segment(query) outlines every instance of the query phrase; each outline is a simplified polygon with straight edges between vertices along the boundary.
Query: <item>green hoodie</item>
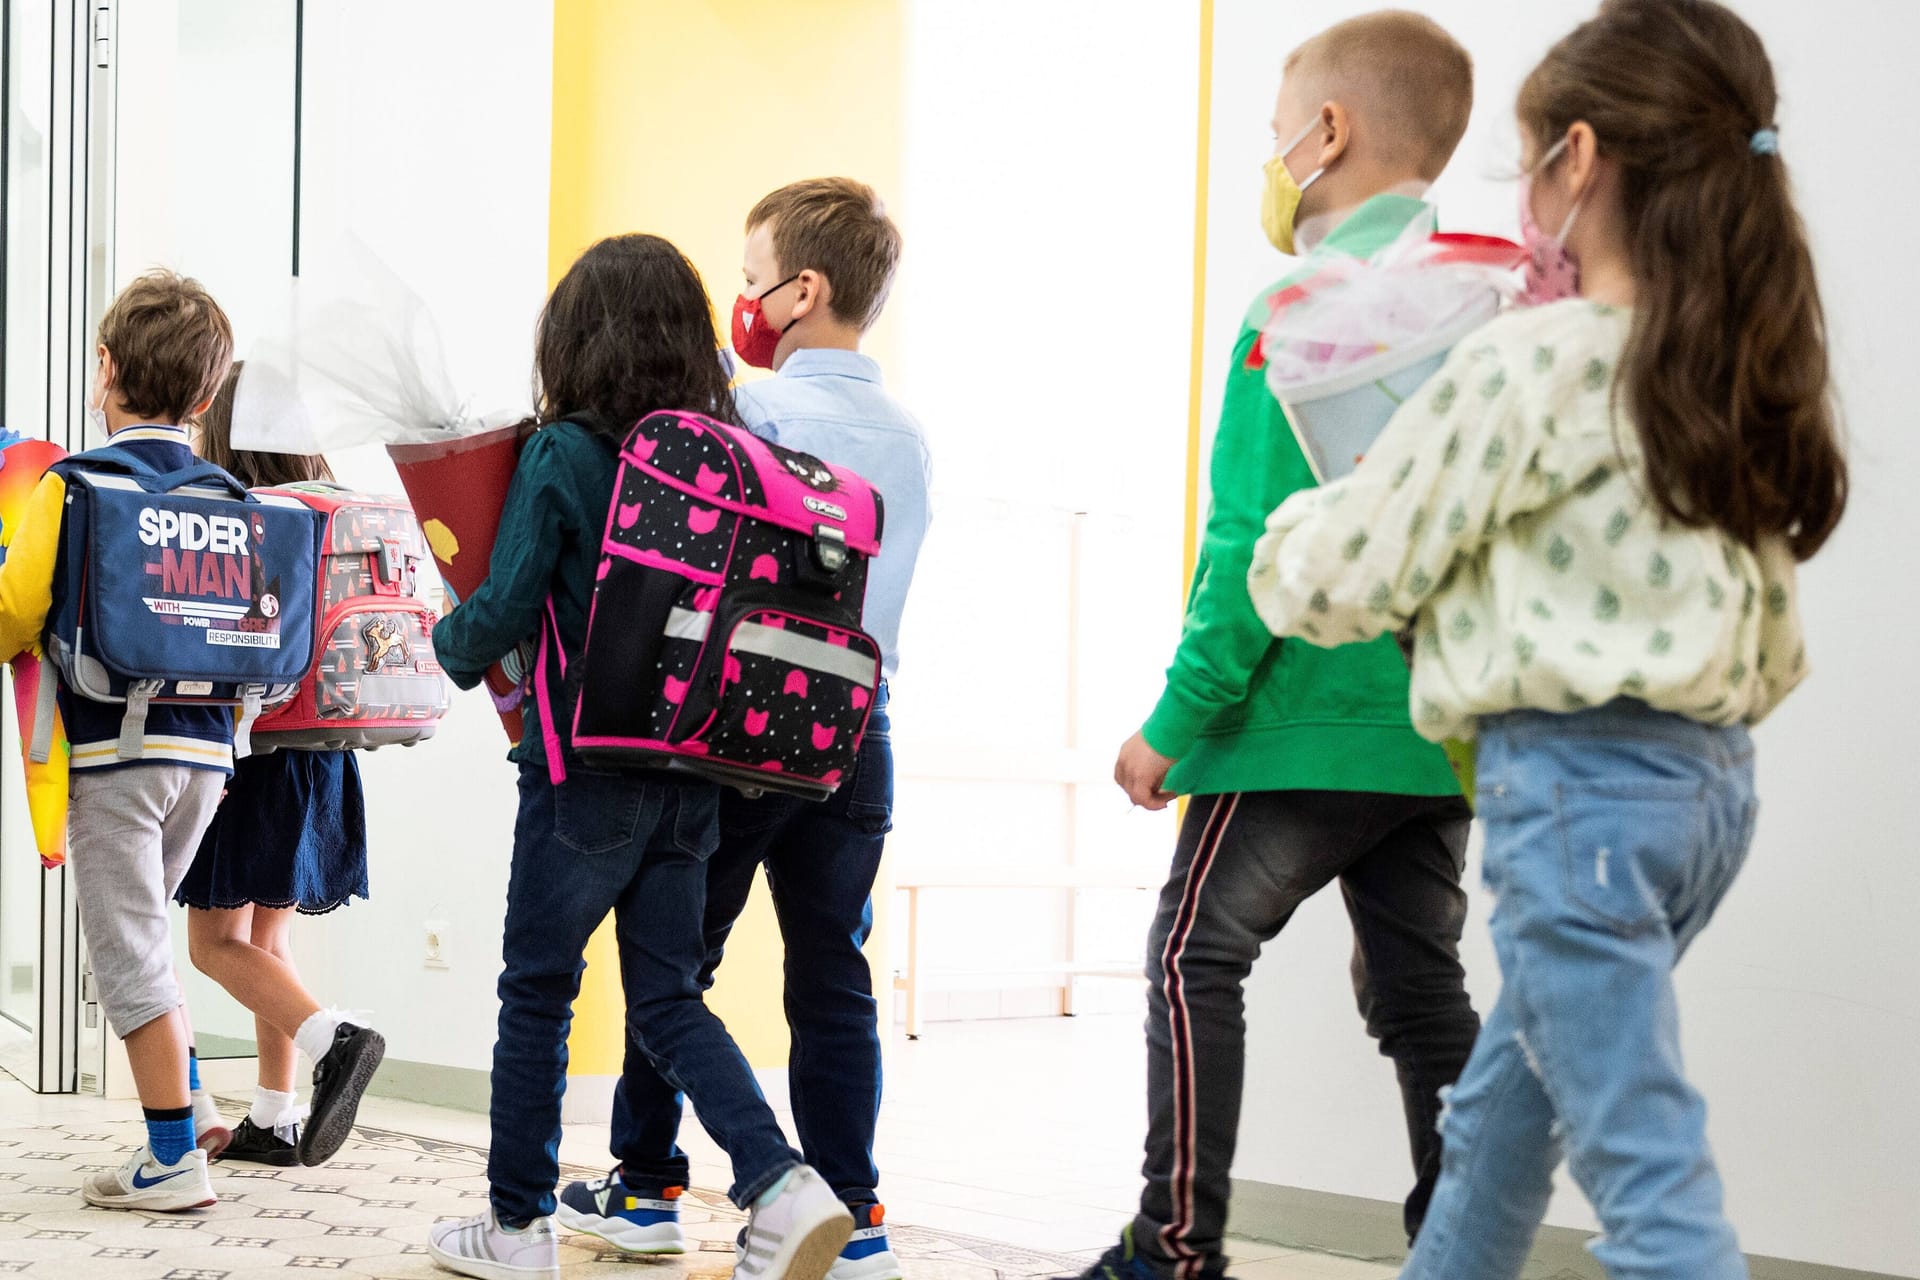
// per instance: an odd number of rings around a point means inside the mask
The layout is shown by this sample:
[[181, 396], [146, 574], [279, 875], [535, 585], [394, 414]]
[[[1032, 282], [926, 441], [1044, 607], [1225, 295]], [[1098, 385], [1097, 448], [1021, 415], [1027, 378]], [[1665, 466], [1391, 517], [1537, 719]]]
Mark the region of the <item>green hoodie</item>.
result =
[[[1212, 500], [1179, 645], [1162, 696], [1143, 729], [1149, 746], [1178, 761], [1165, 786], [1184, 795], [1279, 790], [1337, 790], [1432, 796], [1459, 794], [1458, 783], [1441, 749], [1417, 736], [1409, 723], [1407, 666], [1392, 637], [1330, 650], [1272, 636], [1248, 599], [1247, 577], [1254, 548], [1269, 514], [1291, 494], [1316, 483], [1282, 409], [1266, 385], [1264, 369], [1247, 364], [1270, 314], [1269, 297], [1295, 279], [1290, 276], [1263, 292], [1250, 308], [1235, 344], [1211, 461]], [[1415, 218], [1433, 219], [1432, 206], [1406, 196], [1382, 195], [1369, 200], [1332, 231], [1316, 252], [1367, 257], [1392, 241]]]

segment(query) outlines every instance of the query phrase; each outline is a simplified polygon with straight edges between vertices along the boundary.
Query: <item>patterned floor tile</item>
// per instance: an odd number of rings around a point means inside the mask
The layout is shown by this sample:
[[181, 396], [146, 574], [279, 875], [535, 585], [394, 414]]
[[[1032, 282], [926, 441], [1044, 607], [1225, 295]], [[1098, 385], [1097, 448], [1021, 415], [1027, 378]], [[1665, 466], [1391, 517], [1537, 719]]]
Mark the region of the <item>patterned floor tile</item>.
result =
[[[423, 1280], [441, 1275], [425, 1252], [426, 1229], [437, 1220], [469, 1216], [485, 1207], [485, 1151], [480, 1147], [363, 1127], [334, 1163], [314, 1170], [215, 1166], [218, 1206], [179, 1215], [92, 1209], [77, 1193], [87, 1173], [120, 1166], [135, 1134], [103, 1130], [97, 1121], [0, 1129], [0, 1276], [22, 1275], [37, 1280], [283, 1280], [306, 1274], [390, 1280]], [[626, 1259], [587, 1237], [565, 1237], [561, 1259], [568, 1280], [728, 1280], [742, 1216], [717, 1192], [696, 1189], [681, 1202], [692, 1250], [682, 1259], [666, 1261]], [[953, 1233], [906, 1226], [896, 1231], [896, 1247], [916, 1280], [1019, 1280], [1080, 1270], [1074, 1259]], [[603, 1170], [564, 1166], [563, 1179], [598, 1177]]]

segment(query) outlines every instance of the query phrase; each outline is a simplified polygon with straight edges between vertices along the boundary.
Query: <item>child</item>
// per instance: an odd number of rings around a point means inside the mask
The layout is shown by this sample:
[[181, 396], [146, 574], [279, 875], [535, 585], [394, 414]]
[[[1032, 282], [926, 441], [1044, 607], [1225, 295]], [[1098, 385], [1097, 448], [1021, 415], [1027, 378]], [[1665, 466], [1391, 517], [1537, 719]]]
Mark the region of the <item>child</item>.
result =
[[[1407, 666], [1392, 639], [1330, 652], [1274, 641], [1247, 599], [1246, 571], [1265, 516], [1290, 493], [1313, 486], [1312, 472], [1257, 362], [1251, 364], [1275, 294], [1292, 275], [1254, 300], [1233, 351], [1212, 464], [1212, 503], [1181, 640], [1158, 708], [1120, 754], [1115, 777], [1136, 804], [1161, 809], [1179, 792], [1193, 795], [1148, 943], [1149, 1128], [1140, 1215], [1090, 1275], [1189, 1279], [1220, 1273], [1244, 1070], [1243, 984], [1261, 950], [1307, 898], [1337, 880], [1353, 926], [1353, 990], [1368, 1032], [1396, 1065], [1416, 1179], [1404, 1211], [1409, 1236], [1416, 1231], [1439, 1169], [1439, 1094], [1456, 1079], [1477, 1029], [1457, 951], [1467, 908], [1460, 881], [1471, 816], [1443, 752], [1415, 736], [1406, 713]], [[1473, 69], [1467, 53], [1434, 22], [1408, 12], [1379, 12], [1343, 22], [1305, 42], [1285, 61], [1261, 221], [1276, 248], [1365, 257], [1436, 215], [1420, 197], [1452, 156], [1470, 114]]]
[[[871, 929], [871, 895], [891, 821], [893, 772], [884, 682], [856, 768], [824, 804], [780, 796], [748, 801], [730, 790], [721, 797], [719, 847], [708, 866], [707, 961], [701, 980], [709, 984], [728, 933], [745, 906], [758, 868], [765, 865], [786, 949], [786, 1009], [791, 1032], [790, 1083], [802, 1153], [853, 1211], [857, 1228], [832, 1271], [833, 1280], [898, 1280], [878, 1195], [873, 1147], [881, 1093], [881, 1050], [870, 968], [861, 948]], [[884, 675], [897, 672], [900, 615], [928, 521], [929, 458], [919, 424], [882, 388], [878, 364], [859, 352], [860, 339], [881, 313], [898, 259], [901, 237], [870, 187], [849, 178], [800, 181], [765, 196], [747, 218], [743, 293], [734, 305], [734, 349], [744, 361], [779, 373], [736, 392], [742, 420], [767, 440], [854, 469], [877, 486], [887, 502], [884, 546], [869, 578], [864, 619], [882, 648]], [[684, 1246], [673, 1191], [687, 1180], [687, 1161], [676, 1145], [681, 1098], [630, 1039], [625, 1073], [614, 1103], [612, 1152], [621, 1166], [606, 1178], [566, 1188], [559, 1221], [637, 1253], [679, 1252]]]
[[[119, 753], [124, 708], [78, 697], [62, 686], [59, 703], [72, 747], [68, 846], [78, 905], [102, 1005], [113, 1029], [123, 1040], [146, 1121], [147, 1141], [121, 1168], [91, 1175], [82, 1189], [88, 1203], [103, 1207], [173, 1211], [215, 1204], [204, 1151], [197, 1149], [184, 1009], [172, 964], [166, 907], [207, 827], [232, 767], [233, 717], [223, 708], [152, 704], [134, 760]], [[115, 299], [100, 324], [88, 415], [110, 435], [112, 444], [163, 473], [196, 465], [183, 422], [207, 407], [231, 364], [232, 330], [222, 309], [198, 283], [164, 270], [142, 275]], [[37, 485], [0, 571], [0, 646], [9, 652], [42, 647], [63, 540], [66, 482], [54, 471]], [[68, 463], [74, 470], [88, 467], [84, 452]]]
[[[508, 893], [498, 1038], [493, 1066], [489, 1209], [472, 1219], [435, 1226], [430, 1249], [442, 1266], [475, 1277], [558, 1277], [552, 1222], [568, 1027], [589, 937], [610, 910], [615, 914], [630, 1028], [643, 1036], [650, 1061], [693, 1097], [703, 1121], [732, 1158], [734, 1203], [750, 1212], [740, 1274], [758, 1280], [820, 1280], [852, 1229], [851, 1218], [824, 1182], [790, 1150], [741, 1053], [700, 997], [707, 862], [717, 844], [718, 788], [669, 775], [606, 774], [570, 764], [565, 782], [553, 782], [542, 747], [540, 698], [528, 698], [524, 735], [516, 749], [520, 799]], [[681, 408], [735, 421], [735, 410], [700, 277], [674, 246], [656, 236], [628, 235], [605, 239], [587, 251], [556, 287], [539, 322], [535, 350], [541, 427], [524, 445], [502, 516], [487, 580], [435, 630], [435, 649], [455, 683], [471, 689], [493, 662], [536, 633], [550, 608], [570, 663], [582, 650], [621, 442], [634, 422], [653, 410]], [[563, 744], [572, 718], [569, 691], [555, 683], [551, 701]]]
[[1843, 513], [1848, 476], [1831, 415], [1823, 321], [1809, 250], [1777, 151], [1774, 77], [1759, 38], [1732, 11], [1708, 0], [1609, 0], [1531, 73], [1517, 104], [1528, 180], [1520, 199], [1539, 295], [1578, 288], [1578, 297], [1510, 314], [1461, 344], [1432, 383], [1404, 407], [1352, 477], [1281, 507], [1257, 553], [1250, 590], [1276, 633], [1366, 637], [1413, 622], [1417, 634], [1411, 706], [1428, 738], [1477, 736], [1486, 882], [1499, 898], [1491, 923], [1505, 984], [1449, 1105], [1444, 1173], [1405, 1277], [1500, 1280], [1520, 1275], [1563, 1152], [1604, 1227], [1592, 1248], [1610, 1276], [1652, 1280], [1733, 1280], [1746, 1275], [1705, 1138], [1703, 1101], [1682, 1075], [1672, 969], [1730, 889], [1754, 833], [1753, 746], [1747, 734], [1806, 674], [1794, 565], [1818, 551]]
[[[322, 1163], [335, 1154], [351, 1130], [360, 1097], [385, 1051], [378, 1032], [346, 1023], [311, 999], [293, 966], [288, 934], [294, 912], [321, 914], [367, 893], [365, 818], [359, 771], [352, 753], [284, 750], [242, 759], [175, 899], [188, 908], [189, 952], [195, 966], [215, 979], [255, 1015], [260, 1077], [251, 1108], [223, 1152], [226, 1159], [281, 1165]], [[242, 366], [237, 362], [200, 424], [199, 454], [253, 488], [332, 478], [324, 458], [236, 451], [231, 444], [231, 416]], [[315, 1107], [304, 1129], [299, 1125], [294, 1092], [296, 1047], [315, 1065]], [[328, 1088], [320, 1077], [332, 1066], [352, 1065]]]

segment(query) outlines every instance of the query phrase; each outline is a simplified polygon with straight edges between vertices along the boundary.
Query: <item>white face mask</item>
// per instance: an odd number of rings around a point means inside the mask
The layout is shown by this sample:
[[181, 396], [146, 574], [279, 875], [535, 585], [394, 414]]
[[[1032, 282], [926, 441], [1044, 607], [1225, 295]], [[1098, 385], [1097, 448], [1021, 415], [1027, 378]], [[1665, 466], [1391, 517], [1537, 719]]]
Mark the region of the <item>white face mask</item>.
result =
[[[111, 393], [111, 388], [104, 385], [103, 365], [97, 362], [94, 381], [90, 387], [84, 409], [87, 420], [100, 439], [105, 439], [109, 434], [109, 426], [105, 406]], [[106, 357], [102, 355], [97, 359], [103, 362]]]

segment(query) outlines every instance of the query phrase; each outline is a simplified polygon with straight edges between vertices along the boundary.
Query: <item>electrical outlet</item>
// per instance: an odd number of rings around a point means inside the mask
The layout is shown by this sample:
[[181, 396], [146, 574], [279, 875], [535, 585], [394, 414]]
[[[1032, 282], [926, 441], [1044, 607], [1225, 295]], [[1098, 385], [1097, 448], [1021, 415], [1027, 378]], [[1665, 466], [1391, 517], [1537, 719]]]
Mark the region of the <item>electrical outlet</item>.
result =
[[424, 923], [425, 940], [423, 962], [426, 968], [445, 970], [449, 968], [448, 959], [448, 923], [440, 920], [429, 920]]

